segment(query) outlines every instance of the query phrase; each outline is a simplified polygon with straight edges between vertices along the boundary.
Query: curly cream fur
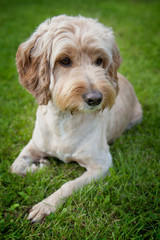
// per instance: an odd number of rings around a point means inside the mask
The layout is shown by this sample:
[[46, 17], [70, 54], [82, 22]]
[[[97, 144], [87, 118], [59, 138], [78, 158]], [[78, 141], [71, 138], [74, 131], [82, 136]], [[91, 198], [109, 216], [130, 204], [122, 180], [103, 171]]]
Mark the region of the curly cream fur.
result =
[[[28, 218], [34, 222], [39, 221], [44, 217], [57, 209], [60, 204], [75, 191], [92, 180], [96, 180], [105, 176], [112, 165], [112, 159], [109, 149], [108, 143], [112, 142], [123, 133], [124, 130], [141, 121], [142, 117], [142, 110], [131, 84], [121, 75], [117, 73], [121, 60], [118, 48], [115, 42], [112, 29], [105, 27], [93, 19], [82, 17], [70, 17], [63, 15], [47, 20], [41, 24], [28, 40], [21, 44], [17, 52], [16, 59], [20, 82], [30, 93], [34, 95], [39, 105], [37, 115], [35, 127], [32, 138], [14, 162], [11, 168], [12, 172], [17, 174], [24, 175], [29, 171], [33, 172], [39, 168], [44, 166], [49, 163], [44, 158], [50, 156], [56, 157], [66, 163], [75, 161], [88, 170], [83, 175], [76, 179], [66, 183], [58, 190], [50, 196], [39, 203], [32, 208]], [[100, 101], [95, 104], [91, 104], [85, 100], [84, 95], [98, 92], [101, 97]], [[60, 61], [67, 57], [72, 61], [70, 65], [64, 66]], [[102, 62], [99, 66], [96, 62], [100, 58]]]

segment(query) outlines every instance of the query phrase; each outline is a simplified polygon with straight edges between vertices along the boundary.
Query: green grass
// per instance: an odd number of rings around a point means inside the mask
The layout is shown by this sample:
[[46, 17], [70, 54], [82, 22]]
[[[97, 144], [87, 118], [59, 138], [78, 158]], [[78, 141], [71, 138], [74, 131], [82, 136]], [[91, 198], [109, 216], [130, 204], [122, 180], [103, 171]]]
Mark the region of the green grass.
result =
[[[160, 52], [160, 1], [152, 1], [132, 0], [128, 1], [82, 0], [59, 1], [49, 0], [1, 0], [0, 5], [0, 97], [0, 172], [1, 176], [0, 191], [1, 210], [0, 217], [0, 239], [38, 239], [42, 240], [59, 239], [84, 239], [88, 240], [125, 239], [160, 239], [160, 235], [158, 205], [160, 201], [159, 194], [160, 167], [159, 163], [160, 155], [160, 64], [159, 56]], [[33, 130], [37, 105], [32, 96], [19, 86], [15, 63], [15, 55], [19, 44], [26, 39], [41, 22], [47, 18], [64, 13], [72, 15], [79, 14], [99, 19], [105, 25], [113, 27], [123, 60], [123, 63], [119, 71], [128, 78], [134, 86], [139, 99], [143, 107], [144, 115], [142, 124], [123, 134], [110, 148], [113, 158], [114, 166], [109, 177], [87, 186], [77, 192], [55, 213], [48, 216], [42, 224], [31, 224], [27, 219], [29, 208], [56, 190], [64, 183], [82, 174], [85, 170], [76, 164], [65, 165], [59, 161], [52, 160], [50, 167], [42, 170], [33, 175], [29, 174], [24, 178], [11, 174], [9, 170], [11, 164], [25, 144], [29, 141]]]

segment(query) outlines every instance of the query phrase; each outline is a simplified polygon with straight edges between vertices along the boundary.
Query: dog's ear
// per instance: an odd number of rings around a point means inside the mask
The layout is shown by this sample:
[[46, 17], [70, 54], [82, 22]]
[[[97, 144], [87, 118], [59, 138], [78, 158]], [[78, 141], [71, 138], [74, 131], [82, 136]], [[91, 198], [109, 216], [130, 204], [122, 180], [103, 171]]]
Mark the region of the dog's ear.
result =
[[112, 54], [112, 61], [108, 69], [108, 73], [113, 82], [113, 84], [118, 95], [119, 86], [118, 85], [118, 80], [117, 71], [120, 66], [120, 65], [122, 61], [122, 59], [120, 55], [119, 50], [115, 42], [113, 43]]
[[[19, 78], [21, 85], [27, 89], [30, 93], [34, 95], [39, 105], [46, 105], [50, 99], [51, 98], [51, 94], [49, 89], [50, 79], [49, 69], [50, 69], [48, 60], [47, 59], [47, 53], [45, 53], [45, 50], [40, 52], [41, 53], [37, 54], [38, 48], [38, 40], [40, 39], [44, 32], [39, 35], [35, 32], [31, 37], [30, 39], [20, 45], [17, 52], [16, 57], [17, 71], [18, 69]], [[36, 43], [36, 48], [35, 46]]]

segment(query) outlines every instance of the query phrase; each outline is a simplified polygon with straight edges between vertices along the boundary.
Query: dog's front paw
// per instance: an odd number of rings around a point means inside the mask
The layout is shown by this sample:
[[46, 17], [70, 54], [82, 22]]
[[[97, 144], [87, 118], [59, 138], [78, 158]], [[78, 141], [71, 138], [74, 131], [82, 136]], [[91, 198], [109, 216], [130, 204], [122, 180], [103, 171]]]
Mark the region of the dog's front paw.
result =
[[30, 159], [26, 159], [22, 158], [20, 159], [16, 159], [12, 165], [11, 168], [11, 172], [14, 173], [18, 174], [19, 175], [24, 176], [28, 173], [26, 172], [29, 172], [33, 173], [37, 170], [49, 165], [49, 162], [45, 159], [42, 158], [37, 161], [34, 162], [34, 161]]
[[43, 220], [43, 218], [47, 216], [52, 212], [54, 212], [54, 207], [47, 203], [48, 202], [43, 202], [43, 201], [39, 203], [32, 207], [32, 209], [30, 211], [28, 218], [28, 220], [31, 220], [31, 222], [41, 222], [39, 221]]
[[[28, 167], [29, 167], [30, 163], [27, 161], [26, 161], [22, 158], [17, 158], [13, 163], [11, 167], [11, 172], [14, 173], [15, 173], [22, 176], [26, 175]], [[33, 166], [33, 168], [35, 167], [37, 166]]]

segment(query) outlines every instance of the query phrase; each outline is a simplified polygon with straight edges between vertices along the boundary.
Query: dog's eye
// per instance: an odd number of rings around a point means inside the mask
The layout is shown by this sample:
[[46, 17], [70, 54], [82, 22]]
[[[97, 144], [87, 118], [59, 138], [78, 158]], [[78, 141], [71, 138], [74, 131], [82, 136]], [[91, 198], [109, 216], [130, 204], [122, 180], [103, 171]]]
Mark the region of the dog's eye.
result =
[[71, 62], [70, 58], [66, 57], [62, 59], [58, 62], [63, 66], [66, 67], [71, 66], [72, 62]]
[[101, 66], [103, 63], [103, 62], [102, 58], [98, 58], [95, 63], [97, 66]]

